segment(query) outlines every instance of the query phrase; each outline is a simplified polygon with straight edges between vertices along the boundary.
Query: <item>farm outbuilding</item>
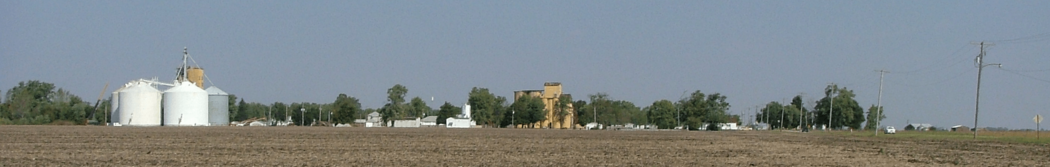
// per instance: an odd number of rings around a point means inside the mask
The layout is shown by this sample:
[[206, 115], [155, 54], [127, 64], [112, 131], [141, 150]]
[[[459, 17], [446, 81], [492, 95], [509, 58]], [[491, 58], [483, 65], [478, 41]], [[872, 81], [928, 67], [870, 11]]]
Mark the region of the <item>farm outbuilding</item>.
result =
[[429, 116], [421, 119], [420, 125], [428, 127], [437, 126], [437, 116]]

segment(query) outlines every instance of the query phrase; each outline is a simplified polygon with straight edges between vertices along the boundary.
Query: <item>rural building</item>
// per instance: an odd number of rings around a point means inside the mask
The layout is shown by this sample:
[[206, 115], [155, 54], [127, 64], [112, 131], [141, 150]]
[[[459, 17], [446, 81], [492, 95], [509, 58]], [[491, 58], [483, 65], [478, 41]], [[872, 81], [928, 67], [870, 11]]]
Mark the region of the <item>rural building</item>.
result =
[[929, 124], [919, 123], [916, 123], [912, 124], [908, 124], [911, 126], [917, 131], [929, 131], [932, 126], [933, 128], [933, 125]]
[[393, 121], [393, 125], [391, 125], [391, 127], [400, 128], [417, 128], [421, 126], [419, 117], [414, 119], [395, 120]]
[[[364, 125], [364, 127], [379, 127], [383, 125], [381, 122], [382, 122], [382, 118], [380, 114], [377, 112], [373, 112], [369, 114], [368, 114], [366, 118], [363, 123]], [[355, 123], [357, 122], [355, 119]]]
[[437, 116], [428, 116], [423, 118], [422, 117], [420, 124], [422, 126], [428, 127], [437, 126]]
[[575, 124], [573, 123], [576, 117], [576, 116], [571, 103], [565, 105], [569, 107], [565, 110], [569, 114], [562, 116], [559, 110], [556, 106], [560, 98], [564, 97], [571, 98], [571, 94], [563, 94], [561, 82], [548, 82], [544, 84], [544, 90], [523, 90], [514, 92], [514, 100], [516, 101], [523, 96], [529, 96], [539, 98], [541, 99], [545, 106], [546, 118], [544, 121], [536, 122], [533, 127], [540, 128], [551, 128], [566, 129], [573, 128]]
[[955, 125], [957, 126], [952, 126], [951, 131], [956, 132], [971, 132], [970, 128], [962, 125]]
[[471, 115], [471, 106], [468, 104], [464, 104], [463, 108], [462, 106], [461, 114], [459, 114], [455, 117], [446, 118], [446, 125], [445, 123], [446, 128], [471, 128], [476, 125], [476, 122], [472, 120]]

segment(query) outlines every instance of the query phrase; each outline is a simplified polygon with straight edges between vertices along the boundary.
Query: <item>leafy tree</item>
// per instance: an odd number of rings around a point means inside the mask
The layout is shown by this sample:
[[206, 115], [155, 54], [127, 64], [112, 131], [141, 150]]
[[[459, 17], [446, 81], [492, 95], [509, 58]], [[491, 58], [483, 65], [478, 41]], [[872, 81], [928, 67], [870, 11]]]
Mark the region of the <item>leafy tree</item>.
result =
[[424, 117], [426, 112], [432, 110], [422, 99], [418, 97], [415, 97], [410, 101], [409, 106], [410, 116], [420, 118]]
[[271, 113], [271, 117], [273, 117], [274, 118], [270, 118], [268, 119], [272, 119], [276, 121], [284, 121], [286, 120], [288, 116], [290, 111], [290, 107], [285, 104], [281, 102], [275, 102], [275, 103], [270, 106], [272, 106]]
[[391, 122], [396, 119], [404, 118], [404, 114], [407, 112], [403, 104], [405, 100], [404, 101], [404, 96], [408, 93], [408, 89], [400, 84], [397, 84], [387, 90], [388, 96], [388, 103], [382, 108], [380, 110], [381, 117], [384, 122]]
[[54, 84], [34, 80], [19, 82], [19, 85], [7, 91], [5, 95], [4, 101], [0, 108], [0, 123], [5, 124], [46, 124], [58, 121], [64, 124], [80, 124], [85, 122], [88, 113], [94, 110], [91, 105], [76, 96], [61, 88], [55, 89]]
[[660, 100], [655, 102], [649, 107], [647, 107], [648, 112], [648, 117], [651, 124], [656, 126], [661, 129], [670, 129], [676, 127], [675, 112], [675, 106], [671, 101], [667, 100]]
[[691, 129], [697, 129], [704, 124], [718, 124], [726, 122], [727, 118], [725, 111], [729, 109], [730, 105], [725, 100], [727, 97], [718, 93], [707, 95], [698, 90], [691, 94], [689, 98], [679, 101], [679, 107], [684, 118], [683, 124], [688, 126]]
[[[869, 109], [868, 115], [866, 118], [867, 121], [865, 125], [865, 129], [876, 129], [879, 127], [875, 127], [879, 125], [876, 125], [877, 121], [880, 121], [886, 118], [885, 114], [879, 112], [879, 109], [884, 107], [878, 107], [874, 105], [872, 105]], [[876, 115], [880, 116], [879, 117], [878, 120], [876, 120]]]
[[573, 103], [574, 110], [576, 113], [576, 119], [575, 121], [577, 124], [584, 125], [588, 123], [594, 122], [592, 110], [586, 108], [590, 108], [588, 105], [587, 101], [582, 100], [578, 100]]
[[[563, 95], [559, 96], [559, 100], [555, 102], [554, 110], [555, 108], [555, 114], [557, 118], [556, 121], [564, 122], [563, 120], [567, 119], [567, 115], [568, 117], [572, 108], [573, 102], [571, 95]], [[571, 122], [575, 122], [574, 120]]]
[[472, 119], [481, 124], [490, 126], [499, 125], [502, 120], [501, 118], [503, 105], [506, 101], [504, 97], [496, 96], [489, 92], [488, 88], [481, 88], [475, 87], [469, 92], [467, 104], [471, 105]]
[[248, 105], [244, 100], [245, 99], [240, 99], [240, 101], [237, 106], [238, 109], [237, 110], [235, 116], [232, 120], [242, 121], [248, 119], [249, 116], [248, 111], [249, 106]]
[[237, 105], [238, 96], [237, 98], [237, 96], [233, 94], [229, 94], [228, 97], [228, 109], [229, 113], [228, 114], [229, 120], [237, 120], [236, 117], [237, 112], [239, 109]]
[[794, 105], [783, 105], [779, 102], [773, 101], [774, 102], [767, 103], [766, 107], [760, 110], [760, 113], [757, 119], [760, 122], [769, 124], [771, 128], [778, 129], [789, 127], [795, 127], [799, 125], [799, 107]]
[[586, 110], [590, 110], [593, 111], [589, 115], [593, 117], [597, 117], [596, 120], [592, 120], [596, 123], [610, 125], [615, 124], [614, 122], [616, 115], [612, 110], [613, 106], [612, 101], [606, 93], [599, 92], [595, 94], [589, 95], [590, 99], [590, 104]]
[[[846, 126], [855, 129], [859, 129], [864, 121], [864, 115], [863, 110], [854, 99], [855, 95], [852, 90], [850, 90], [844, 87], [841, 88], [834, 84], [826, 87], [825, 90], [825, 97], [818, 101], [815, 110], [816, 115], [815, 120], [817, 124], [828, 125], [829, 114], [833, 114], [832, 121], [828, 127], [835, 128]], [[833, 107], [833, 111], [832, 109], [828, 107]]]
[[361, 109], [361, 105], [358, 99], [348, 96], [345, 94], [339, 94], [336, 99], [332, 104], [333, 105], [332, 112], [332, 121], [335, 123], [353, 123], [356, 115]]
[[442, 106], [438, 107], [440, 108], [437, 115], [437, 124], [447, 124], [446, 121], [447, 118], [455, 117], [462, 109], [453, 105], [448, 102], [445, 102]]
[[[801, 95], [796, 95], [792, 100], [790, 104], [792, 106], [791, 108], [797, 109], [798, 112], [793, 112], [796, 114], [802, 114], [802, 117], [806, 115], [810, 112], [808, 108], [803, 107], [805, 106]], [[806, 120], [802, 120], [797, 116], [792, 115], [794, 116], [793, 122], [794, 121], [798, 123], [796, 124], [792, 124], [790, 125], [802, 127], [803, 126], [808, 126], [808, 123], [802, 122], [799, 121], [804, 121]]]
[[512, 124], [517, 125], [522, 125], [531, 126], [535, 123], [546, 119], [545, 114], [545, 106], [540, 98], [536, 98], [531, 96], [520, 96], [510, 107], [513, 113], [514, 118]]

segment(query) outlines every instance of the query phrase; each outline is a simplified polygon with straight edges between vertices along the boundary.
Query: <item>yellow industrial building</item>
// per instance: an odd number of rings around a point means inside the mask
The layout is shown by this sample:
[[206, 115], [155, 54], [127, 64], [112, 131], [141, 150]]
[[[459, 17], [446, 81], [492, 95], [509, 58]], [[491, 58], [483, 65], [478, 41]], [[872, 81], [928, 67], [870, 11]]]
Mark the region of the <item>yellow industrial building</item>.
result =
[[555, 82], [546, 82], [543, 90], [523, 90], [514, 92], [514, 100], [516, 101], [521, 97], [527, 95], [533, 97], [540, 98], [545, 105], [544, 109], [546, 113], [546, 120], [535, 123], [533, 127], [538, 128], [549, 128], [566, 129], [573, 128], [575, 124], [574, 123], [576, 116], [571, 103], [565, 104], [569, 106], [566, 109], [567, 115], [561, 116], [558, 111], [557, 104], [562, 96], [571, 97], [571, 94], [563, 94], [561, 83]]
[[[190, 82], [194, 83], [198, 87], [203, 89], [204, 80], [203, 79], [204, 75], [204, 71], [202, 68], [198, 67], [189, 67], [187, 71], [186, 70], [187, 75], [186, 79]], [[181, 83], [184, 79], [181, 72], [181, 68], [177, 68], [176, 70], [180, 71], [177, 75], [177, 80]]]

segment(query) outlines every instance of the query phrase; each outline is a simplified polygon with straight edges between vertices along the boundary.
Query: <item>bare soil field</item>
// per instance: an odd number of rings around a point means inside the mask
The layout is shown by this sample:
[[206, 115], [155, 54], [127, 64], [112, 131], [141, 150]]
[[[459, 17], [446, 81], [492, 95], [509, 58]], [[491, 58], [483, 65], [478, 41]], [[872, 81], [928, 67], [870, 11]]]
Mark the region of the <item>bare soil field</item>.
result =
[[1046, 145], [980, 141], [855, 137], [840, 135], [821, 135], [815, 133], [748, 131], [699, 132], [665, 131], [603, 131], [510, 129], [384, 128], [274, 127], [111, 127], [89, 126], [0, 126], [0, 166], [957, 166], [1050, 166], [1050, 149]]

